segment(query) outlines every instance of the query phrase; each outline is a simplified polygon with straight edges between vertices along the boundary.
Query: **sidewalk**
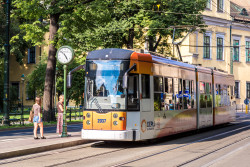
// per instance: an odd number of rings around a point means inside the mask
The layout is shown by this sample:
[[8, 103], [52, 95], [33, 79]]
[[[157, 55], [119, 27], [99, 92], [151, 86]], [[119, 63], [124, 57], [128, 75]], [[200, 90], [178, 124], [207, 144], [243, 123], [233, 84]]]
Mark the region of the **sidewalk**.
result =
[[52, 150], [57, 149], [74, 146], [90, 142], [86, 140], [82, 140], [80, 134], [80, 130], [78, 131], [72, 132], [68, 132], [71, 136], [63, 138], [59, 137], [58, 134], [54, 133], [46, 133], [46, 130], [45, 133], [46, 139], [44, 139], [34, 140], [32, 133], [32, 129], [28, 129], [28, 131], [24, 131], [20, 132], [19, 131], [13, 132], [11, 132], [11, 134], [4, 133], [6, 134], [0, 136], [0, 159], [2, 159], [14, 157], [19, 156], [36, 153]]

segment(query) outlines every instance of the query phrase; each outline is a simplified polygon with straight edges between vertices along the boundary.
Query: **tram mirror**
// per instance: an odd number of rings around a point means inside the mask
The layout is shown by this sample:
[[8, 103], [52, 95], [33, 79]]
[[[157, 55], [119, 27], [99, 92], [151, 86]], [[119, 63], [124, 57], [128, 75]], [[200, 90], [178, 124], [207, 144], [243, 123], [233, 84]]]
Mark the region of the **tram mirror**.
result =
[[72, 76], [73, 75], [69, 74], [67, 76], [67, 88], [71, 88], [72, 84]]
[[123, 89], [127, 89], [128, 77], [129, 76], [125, 74], [123, 77]]

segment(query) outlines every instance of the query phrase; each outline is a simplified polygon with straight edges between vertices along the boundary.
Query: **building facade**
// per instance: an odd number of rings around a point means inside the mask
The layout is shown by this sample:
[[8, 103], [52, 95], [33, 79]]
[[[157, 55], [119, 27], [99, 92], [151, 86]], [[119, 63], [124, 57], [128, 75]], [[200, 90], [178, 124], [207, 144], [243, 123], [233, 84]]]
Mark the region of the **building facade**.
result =
[[[203, 13], [203, 18], [207, 26], [205, 33], [200, 33], [200, 31], [197, 31], [189, 35], [182, 44], [181, 48], [181, 52], [183, 61], [188, 63], [200, 65], [206, 67], [210, 67], [225, 71], [229, 73], [233, 72], [235, 79], [235, 87], [234, 89], [236, 101], [237, 104], [243, 104], [245, 99], [250, 97], [250, 77], [247, 72], [250, 71], [250, 26], [249, 22], [250, 18], [248, 11], [250, 15], [250, 3], [245, 0], [241, 0], [241, 5], [246, 1], [245, 6], [249, 3], [248, 8], [243, 8], [245, 7], [239, 5], [237, 0], [219, 0], [215, 1], [211, 0], [207, 0], [207, 7]], [[232, 63], [230, 62], [232, 56], [233, 60]]]
[[33, 46], [35, 47], [28, 48], [26, 51], [26, 55], [23, 59], [23, 64], [21, 65], [16, 61], [16, 57], [13, 55], [10, 56], [10, 65], [9, 70], [10, 70], [9, 74], [10, 86], [10, 94], [11, 102], [15, 104], [19, 104], [23, 103], [25, 107], [26, 106], [30, 106], [34, 104], [34, 100], [36, 95], [35, 92], [29, 94], [26, 90], [26, 85], [29, 84], [26, 79], [29, 74], [35, 69], [36, 64], [40, 63], [40, 62], [42, 58], [42, 54], [46, 49], [47, 51], [47, 46], [43, 46], [39, 47], [40, 46]]

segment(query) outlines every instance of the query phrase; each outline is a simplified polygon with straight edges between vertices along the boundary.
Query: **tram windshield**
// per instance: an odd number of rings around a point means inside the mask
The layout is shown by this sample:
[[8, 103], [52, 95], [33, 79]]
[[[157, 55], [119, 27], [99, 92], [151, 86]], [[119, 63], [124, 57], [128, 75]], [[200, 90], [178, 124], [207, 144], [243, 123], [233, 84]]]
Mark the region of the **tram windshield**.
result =
[[85, 98], [85, 109], [98, 109], [99, 111], [106, 110], [125, 110], [125, 99], [126, 99], [123, 87], [122, 86], [122, 79], [124, 74], [129, 66], [129, 61], [113, 60], [94, 60], [92, 61], [87, 61], [86, 81]]

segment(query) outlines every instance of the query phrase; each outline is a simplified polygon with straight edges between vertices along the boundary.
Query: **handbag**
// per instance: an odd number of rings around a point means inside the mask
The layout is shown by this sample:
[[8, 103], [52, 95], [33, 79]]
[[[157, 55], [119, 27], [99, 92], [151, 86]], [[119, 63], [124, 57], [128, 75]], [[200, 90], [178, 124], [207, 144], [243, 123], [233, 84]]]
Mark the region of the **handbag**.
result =
[[33, 108], [32, 106], [32, 111], [31, 109], [28, 121], [32, 123], [33, 121], [34, 115]]

